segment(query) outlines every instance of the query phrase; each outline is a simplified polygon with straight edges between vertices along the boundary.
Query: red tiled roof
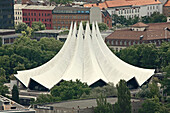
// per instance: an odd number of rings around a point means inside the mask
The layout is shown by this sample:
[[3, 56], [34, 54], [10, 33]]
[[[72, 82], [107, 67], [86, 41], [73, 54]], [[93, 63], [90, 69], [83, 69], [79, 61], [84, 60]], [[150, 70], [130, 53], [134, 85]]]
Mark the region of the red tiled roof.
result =
[[114, 7], [125, 6], [129, 6], [133, 5], [129, 3], [125, 0], [114, 0], [112, 1], [105, 1], [108, 7]]
[[162, 3], [158, 0], [125, 0], [128, 2], [133, 5], [145, 5], [156, 4], [160, 4]]
[[170, 6], [170, 0], [168, 0], [165, 4], [164, 6]]
[[99, 7], [100, 9], [107, 8], [107, 4], [106, 6], [105, 2], [101, 3], [97, 4], [99, 5], [95, 4], [84, 4], [84, 7]]
[[[167, 26], [170, 30], [170, 22], [165, 22], [167, 23], [156, 23], [146, 24], [149, 25], [148, 29], [144, 31], [132, 31], [129, 29], [121, 30], [117, 30], [111, 34], [107, 37], [106, 36], [106, 40], [112, 39], [116, 39], [131, 40], [140, 40], [140, 36], [143, 35], [143, 39], [141, 40], [149, 40], [164, 39], [165, 37], [165, 29]], [[170, 31], [167, 31], [167, 38], [170, 38]]]
[[134, 27], [145, 27], [149, 26], [141, 22], [139, 22], [131, 26]]
[[99, 7], [101, 9], [111, 7], [117, 7], [124, 6], [139, 5], [145, 5], [156, 4], [160, 4], [162, 3], [158, 0], [113, 0], [111, 1], [106, 1], [102, 3], [97, 4], [99, 5], [95, 4], [84, 4], [84, 7]]

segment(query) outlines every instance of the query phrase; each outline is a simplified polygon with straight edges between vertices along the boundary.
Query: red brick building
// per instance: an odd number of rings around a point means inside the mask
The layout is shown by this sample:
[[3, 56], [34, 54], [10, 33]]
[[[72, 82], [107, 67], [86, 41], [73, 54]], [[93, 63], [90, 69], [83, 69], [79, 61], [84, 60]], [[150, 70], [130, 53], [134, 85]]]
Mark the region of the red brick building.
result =
[[112, 28], [112, 18], [110, 14], [109, 14], [107, 10], [102, 10], [102, 22], [108, 24], [106, 25], [110, 28]]
[[78, 22], [76, 23], [80, 23], [82, 21], [89, 21], [90, 23], [94, 21], [97, 21], [99, 23], [103, 22], [107, 24], [110, 29], [112, 26], [112, 22], [111, 17], [108, 16], [110, 16], [107, 11], [105, 11], [101, 12], [99, 8], [95, 7], [91, 8], [77, 7], [55, 7], [55, 9], [53, 11], [53, 29], [57, 29], [66, 28], [68, 29], [70, 27], [70, 23], [73, 21]]
[[107, 37], [105, 38], [105, 42], [112, 48], [117, 51], [120, 51], [122, 49], [132, 45], [146, 43], [154, 43], [158, 46], [160, 46], [163, 41], [167, 41], [170, 42], [170, 22], [162, 23], [155, 23], [145, 24], [140, 22], [134, 25], [132, 25], [130, 29], [117, 30], [115, 31]]
[[168, 17], [170, 16], [170, 0], [169, 0], [164, 4], [163, 9], [163, 14]]
[[36, 21], [40, 21], [45, 24], [47, 30], [48, 29], [53, 29], [52, 22], [52, 10], [56, 7], [54, 6], [43, 6], [33, 5], [29, 5], [27, 6], [22, 9], [23, 15], [23, 22], [27, 24], [31, 27], [32, 26], [32, 22]]

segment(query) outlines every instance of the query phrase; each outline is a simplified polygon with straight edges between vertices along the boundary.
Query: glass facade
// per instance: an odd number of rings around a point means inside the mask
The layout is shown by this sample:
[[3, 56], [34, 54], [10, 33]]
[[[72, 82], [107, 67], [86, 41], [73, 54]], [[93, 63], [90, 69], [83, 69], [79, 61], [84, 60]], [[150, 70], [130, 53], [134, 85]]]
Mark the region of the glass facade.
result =
[[0, 0], [0, 29], [13, 29], [14, 27], [14, 0]]

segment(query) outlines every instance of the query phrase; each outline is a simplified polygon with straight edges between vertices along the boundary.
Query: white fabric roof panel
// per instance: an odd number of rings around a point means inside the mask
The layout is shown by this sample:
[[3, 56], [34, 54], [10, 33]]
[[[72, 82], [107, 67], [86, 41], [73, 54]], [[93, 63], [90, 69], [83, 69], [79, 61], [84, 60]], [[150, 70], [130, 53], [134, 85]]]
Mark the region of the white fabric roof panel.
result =
[[76, 81], [74, 80], [79, 79], [83, 82], [85, 82], [89, 85], [91, 85], [99, 80], [102, 80], [107, 83], [110, 82], [117, 84], [121, 78], [127, 81], [128, 81], [134, 77], [135, 77], [136, 80], [139, 86], [140, 86], [146, 81], [154, 74], [154, 70], [152, 69], [145, 69], [136, 67], [126, 63], [113, 54], [102, 39], [97, 23], [92, 25], [92, 31], [91, 31], [88, 23], [87, 23], [85, 32], [83, 29], [82, 23], [80, 23], [79, 29], [77, 34], [76, 22], [73, 29], [73, 24], [71, 24], [70, 31], [68, 35], [68, 37], [65, 43], [62, 48], [57, 55], [48, 62], [43, 65], [33, 69], [22, 71], [18, 71], [15, 77], [19, 80], [27, 87], [29, 87], [30, 78], [48, 89], [52, 89], [51, 88], [62, 80], [71, 80]]

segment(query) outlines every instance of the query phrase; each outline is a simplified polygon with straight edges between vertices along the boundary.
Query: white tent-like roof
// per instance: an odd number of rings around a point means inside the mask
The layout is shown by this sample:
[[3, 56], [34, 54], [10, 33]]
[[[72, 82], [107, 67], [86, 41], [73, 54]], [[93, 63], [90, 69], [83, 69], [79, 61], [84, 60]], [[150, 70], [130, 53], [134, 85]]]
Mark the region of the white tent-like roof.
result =
[[115, 84], [117, 84], [121, 78], [127, 81], [132, 80], [130, 79], [135, 78], [139, 86], [140, 86], [146, 81], [154, 74], [154, 70], [152, 69], [145, 69], [136, 67], [128, 64], [123, 61], [113, 54], [110, 50], [106, 45], [101, 36], [97, 22], [96, 24], [92, 23], [92, 31], [91, 31], [88, 23], [87, 22], [86, 29], [87, 30], [83, 30], [83, 29], [82, 23], [80, 23], [79, 29], [77, 32], [76, 24], [75, 22], [73, 29], [73, 24], [71, 24], [70, 30], [66, 41], [62, 48], [57, 55], [48, 62], [43, 65], [33, 69], [21, 71], [18, 71], [15, 77], [27, 87], [29, 87], [29, 84], [31, 79], [35, 81], [43, 86], [48, 89], [50, 89], [61, 81], [64, 80], [71, 80], [76, 81], [74, 80], [78, 79], [83, 82], [85, 82], [89, 85], [91, 85], [100, 80], [104, 81], [106, 83], [111, 82]]

